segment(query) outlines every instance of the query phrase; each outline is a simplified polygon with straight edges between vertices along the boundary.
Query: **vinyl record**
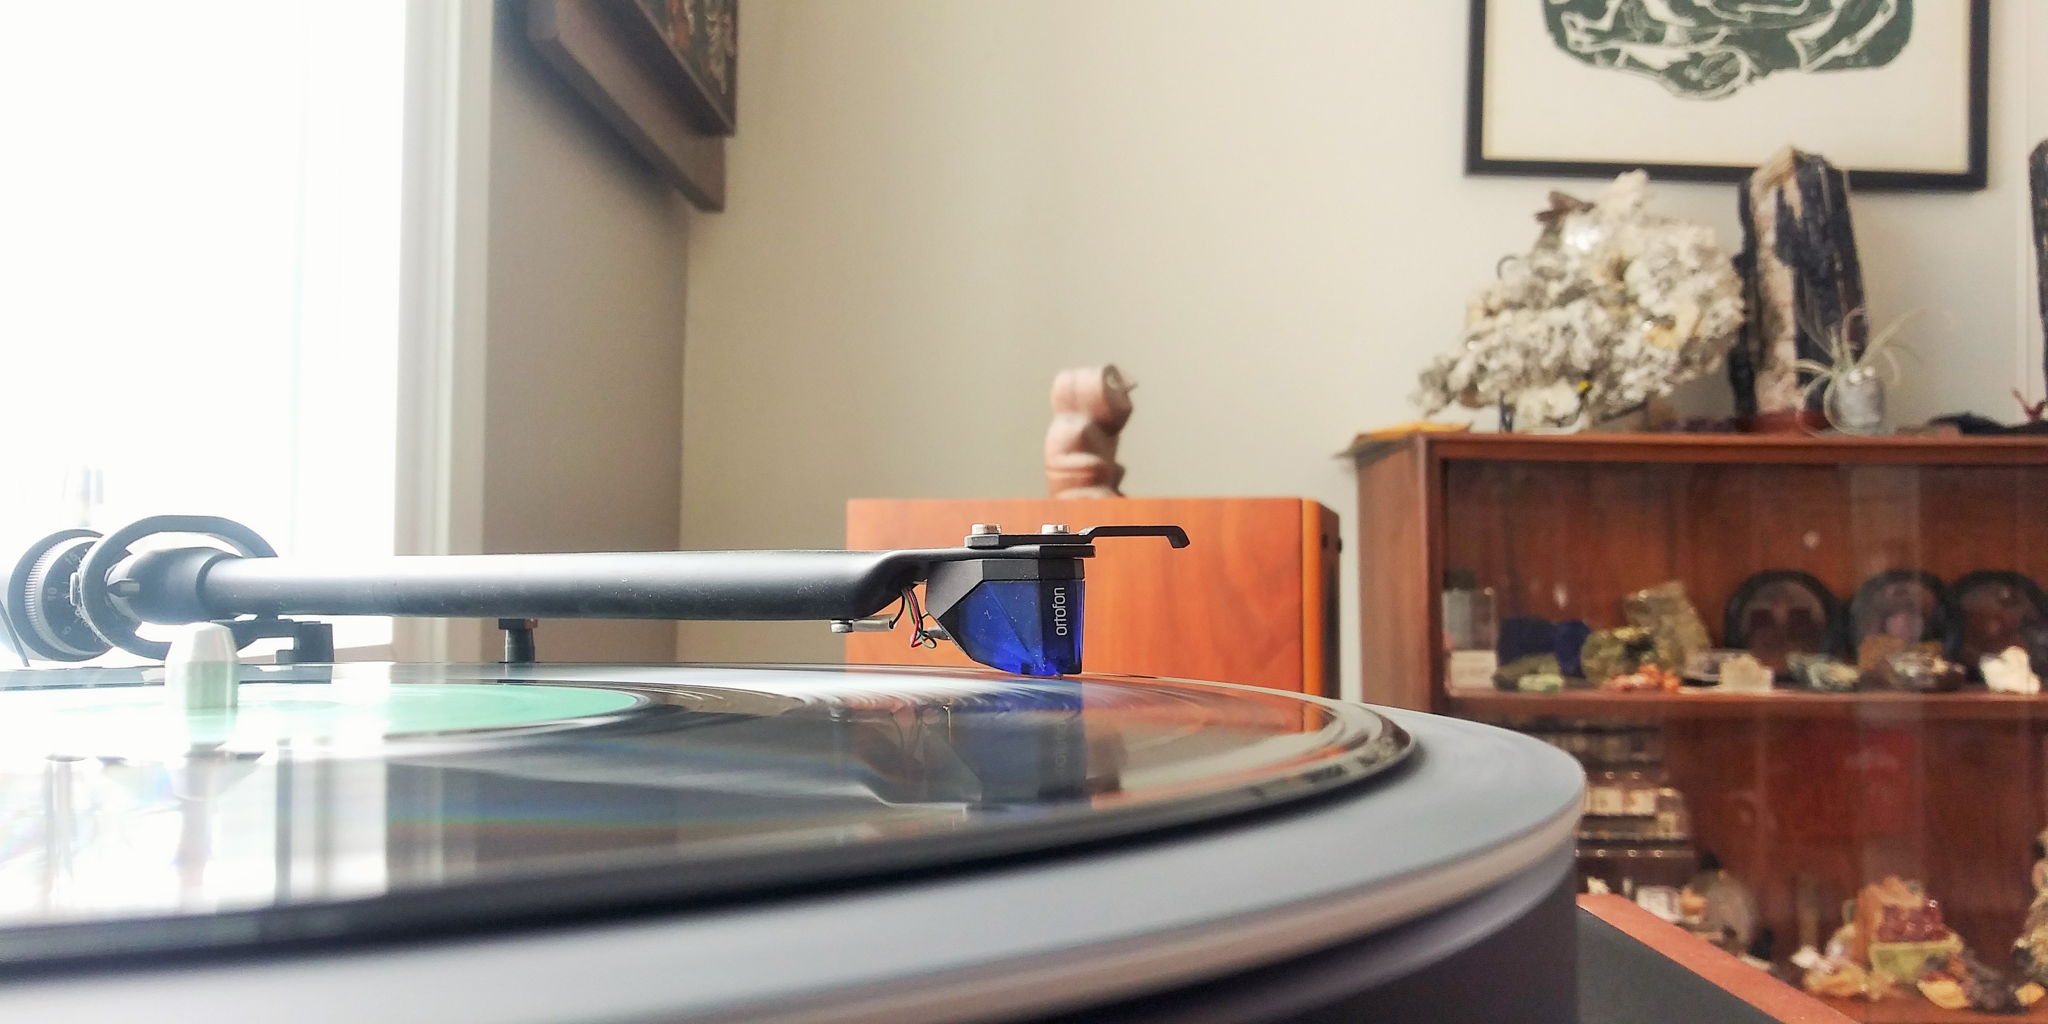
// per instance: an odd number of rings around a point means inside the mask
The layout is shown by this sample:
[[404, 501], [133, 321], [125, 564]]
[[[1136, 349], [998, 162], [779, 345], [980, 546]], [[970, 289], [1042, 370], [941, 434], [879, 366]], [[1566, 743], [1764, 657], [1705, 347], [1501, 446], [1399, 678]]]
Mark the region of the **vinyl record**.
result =
[[69, 961], [463, 932], [618, 912], [706, 906], [823, 884], [1093, 844], [1272, 807], [1349, 785], [1398, 763], [1412, 748], [1407, 733], [1366, 707], [1221, 684], [1102, 678], [1029, 680], [989, 673], [819, 668], [452, 667], [356, 665], [246, 669], [236, 710], [198, 713], [174, 710], [141, 671], [65, 670], [0, 673], [0, 797], [11, 841], [0, 852], [0, 969], [28, 969]]

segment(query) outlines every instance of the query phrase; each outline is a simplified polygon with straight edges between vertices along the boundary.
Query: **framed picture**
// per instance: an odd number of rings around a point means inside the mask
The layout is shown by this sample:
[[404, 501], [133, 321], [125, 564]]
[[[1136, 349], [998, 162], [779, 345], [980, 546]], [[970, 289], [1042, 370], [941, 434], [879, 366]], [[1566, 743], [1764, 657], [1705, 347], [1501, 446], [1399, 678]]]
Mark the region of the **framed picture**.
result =
[[671, 89], [690, 110], [693, 122], [703, 131], [726, 136], [734, 132], [737, 67], [737, 0], [633, 0], [634, 6], [662, 43], [668, 59], [653, 58], [649, 63], [669, 76]]
[[1973, 674], [1977, 674], [1981, 657], [1995, 655], [2012, 646], [2029, 646], [2030, 635], [2048, 621], [2048, 596], [2034, 580], [2022, 574], [2008, 571], [1980, 571], [1967, 574], [1957, 581], [1952, 589], [1959, 625], [1950, 645], [1950, 659], [1959, 662]]
[[1723, 636], [1728, 648], [1746, 650], [1777, 672], [1787, 671], [1791, 653], [1830, 654], [1838, 648], [1841, 610], [1837, 599], [1817, 577], [1796, 570], [1771, 570], [1752, 575], [1741, 584], [1725, 606]]
[[1980, 190], [1986, 184], [1988, 0], [1774, 0], [1764, 3], [1723, 0], [1472, 0], [1466, 132], [1466, 173], [1609, 177], [1638, 167], [1665, 179], [1736, 182], [1786, 144], [1819, 154], [1848, 171], [1852, 188]]
[[1954, 632], [1954, 614], [1948, 588], [1932, 573], [1919, 570], [1888, 570], [1871, 577], [1856, 591], [1849, 610], [1850, 634], [1846, 650], [1852, 654], [1861, 650], [1864, 639], [1876, 635], [1890, 635], [1906, 645], [1935, 642], [1946, 652]]
[[737, 65], [737, 0], [528, 0], [526, 32], [535, 49], [597, 112], [636, 151], [697, 206], [711, 210], [724, 207], [723, 138], [734, 132]]

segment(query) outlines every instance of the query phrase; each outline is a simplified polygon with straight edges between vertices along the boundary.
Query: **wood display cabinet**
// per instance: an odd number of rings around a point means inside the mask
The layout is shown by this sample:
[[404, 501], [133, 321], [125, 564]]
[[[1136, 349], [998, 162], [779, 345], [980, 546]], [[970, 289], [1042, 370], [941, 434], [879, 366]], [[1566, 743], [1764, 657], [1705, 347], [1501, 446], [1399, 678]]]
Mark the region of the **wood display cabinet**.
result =
[[[846, 546], [852, 550], [956, 546], [970, 525], [981, 521], [1027, 531], [1049, 522], [1073, 527], [1166, 524], [1182, 526], [1192, 542], [1186, 549], [1171, 549], [1161, 540], [1112, 541], [1085, 564], [1084, 668], [1094, 672], [1215, 680], [1333, 697], [1337, 695], [1338, 522], [1332, 510], [1305, 498], [926, 499], [851, 499], [846, 506]], [[977, 666], [949, 643], [930, 651], [907, 648], [902, 632], [849, 634], [845, 650], [849, 663]]]
[[[1667, 784], [1683, 794], [1692, 847], [1710, 850], [1753, 890], [1779, 965], [1805, 941], [1826, 942], [1858, 888], [1892, 875], [1921, 883], [1970, 950], [1987, 963], [2013, 974], [2013, 945], [2035, 891], [2029, 877], [2036, 837], [2048, 823], [2048, 696], [1992, 693], [1975, 681], [1956, 692], [1815, 692], [1782, 680], [1771, 692], [1720, 693], [1711, 688], [1637, 694], [1574, 686], [1557, 693], [1447, 691], [1441, 581], [1454, 569], [1493, 589], [1499, 615], [1583, 621], [1595, 629], [1624, 626], [1623, 595], [1671, 580], [1683, 583], [1717, 647], [1724, 645], [1724, 606], [1750, 576], [1771, 569], [1811, 574], [1846, 609], [1863, 583], [1886, 570], [1923, 571], [1948, 584], [1978, 571], [2012, 572], [2048, 584], [2048, 442], [2031, 438], [1912, 438], [1619, 434], [1548, 436], [1429, 433], [1361, 436], [1348, 453], [1358, 465], [1363, 694], [1366, 701], [1485, 720], [1536, 731], [1564, 722], [1655, 731]], [[1880, 1020], [1961, 1020], [1912, 995], [1874, 1004], [1838, 1003], [1852, 1018]], [[1844, 631], [1838, 651], [1853, 662], [1855, 640]], [[2047, 1000], [2022, 1019], [2048, 1018]]]

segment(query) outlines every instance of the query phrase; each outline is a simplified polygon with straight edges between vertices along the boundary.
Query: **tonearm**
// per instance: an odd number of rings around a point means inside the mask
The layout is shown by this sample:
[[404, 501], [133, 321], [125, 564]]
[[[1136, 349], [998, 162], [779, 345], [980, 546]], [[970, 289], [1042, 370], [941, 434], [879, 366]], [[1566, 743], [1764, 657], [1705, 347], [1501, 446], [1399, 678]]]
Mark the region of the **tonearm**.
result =
[[[241, 648], [264, 638], [291, 638], [287, 661], [332, 660], [331, 629], [293, 616], [402, 616], [495, 618], [503, 623], [566, 618], [701, 620], [826, 620], [839, 632], [890, 628], [908, 611], [915, 639], [950, 639], [979, 663], [1021, 675], [1052, 676], [1081, 671], [1084, 560], [1103, 538], [1164, 537], [1176, 548], [1187, 546], [1186, 533], [1177, 526], [1102, 526], [1076, 531], [1052, 525], [1025, 535], [978, 523], [960, 547], [874, 551], [788, 550], [442, 555], [340, 560], [282, 557], [254, 531], [228, 519], [202, 516], [157, 516], [102, 534], [68, 529], [42, 539], [19, 558], [0, 597], [5, 640], [26, 658], [63, 662], [85, 661], [117, 648], [151, 660], [163, 661], [169, 644], [139, 635], [142, 625], [216, 622], [229, 628]], [[196, 535], [208, 544], [163, 547], [164, 535]], [[922, 606], [912, 588], [925, 584]], [[877, 618], [900, 601], [894, 617]]]

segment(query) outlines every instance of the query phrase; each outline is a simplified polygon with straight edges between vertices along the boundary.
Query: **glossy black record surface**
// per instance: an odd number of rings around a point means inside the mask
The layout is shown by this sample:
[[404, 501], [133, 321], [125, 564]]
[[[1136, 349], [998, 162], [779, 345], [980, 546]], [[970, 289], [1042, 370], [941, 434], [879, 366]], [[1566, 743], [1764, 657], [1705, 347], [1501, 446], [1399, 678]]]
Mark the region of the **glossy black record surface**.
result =
[[354, 666], [247, 670], [238, 710], [195, 714], [172, 710], [142, 672], [70, 669], [0, 675], [0, 970], [143, 956], [393, 938], [727, 901], [866, 876], [940, 869], [991, 857], [1036, 853], [1259, 809], [1350, 783], [1397, 763], [1411, 748], [1407, 734], [1367, 708], [1269, 691], [1181, 681], [1096, 677], [1056, 680], [902, 669]]

